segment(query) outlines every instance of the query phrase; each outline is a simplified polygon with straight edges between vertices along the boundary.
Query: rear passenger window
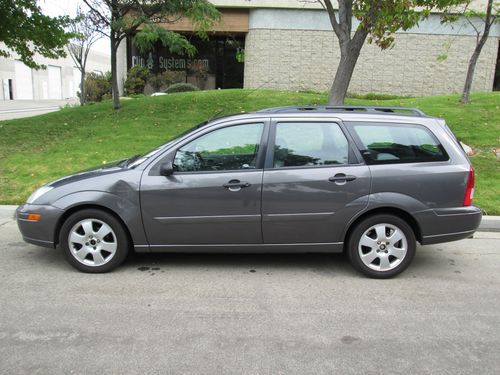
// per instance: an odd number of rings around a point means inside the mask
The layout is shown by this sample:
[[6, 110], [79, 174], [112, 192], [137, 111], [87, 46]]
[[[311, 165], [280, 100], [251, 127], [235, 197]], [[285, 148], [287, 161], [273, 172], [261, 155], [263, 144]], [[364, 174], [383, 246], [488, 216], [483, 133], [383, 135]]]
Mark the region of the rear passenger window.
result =
[[326, 165], [347, 164], [348, 160], [348, 141], [337, 123], [320, 123], [316, 122], [306, 123], [291, 122], [289, 123], [278, 123], [276, 129], [276, 133], [274, 153], [274, 168], [285, 167], [310, 166]]
[[433, 134], [429, 130], [424, 127], [419, 125], [399, 124], [361, 123], [350, 123], [362, 144], [365, 152], [363, 154], [367, 163], [377, 164], [443, 161], [448, 160], [448, 156], [442, 146]]

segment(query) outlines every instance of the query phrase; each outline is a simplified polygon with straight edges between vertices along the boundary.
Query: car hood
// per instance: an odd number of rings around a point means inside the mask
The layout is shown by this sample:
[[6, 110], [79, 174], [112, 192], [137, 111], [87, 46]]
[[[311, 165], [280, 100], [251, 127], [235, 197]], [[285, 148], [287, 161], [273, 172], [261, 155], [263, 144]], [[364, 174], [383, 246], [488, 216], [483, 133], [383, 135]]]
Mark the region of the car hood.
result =
[[107, 174], [117, 173], [115, 172], [123, 171], [124, 168], [122, 167], [123, 163], [126, 159], [122, 159], [104, 164], [100, 166], [88, 169], [63, 177], [48, 184], [48, 185], [53, 187], [57, 187], [87, 179]]

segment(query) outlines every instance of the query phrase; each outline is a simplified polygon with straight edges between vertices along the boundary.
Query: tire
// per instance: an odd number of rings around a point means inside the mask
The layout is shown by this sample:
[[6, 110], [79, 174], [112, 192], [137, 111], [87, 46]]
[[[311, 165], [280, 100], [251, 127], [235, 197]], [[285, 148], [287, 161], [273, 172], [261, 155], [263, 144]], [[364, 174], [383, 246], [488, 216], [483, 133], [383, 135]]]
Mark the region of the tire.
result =
[[382, 279], [394, 277], [406, 269], [411, 262], [415, 254], [416, 246], [416, 240], [414, 232], [407, 222], [396, 216], [388, 214], [379, 214], [367, 218], [358, 223], [349, 237], [347, 250], [350, 262], [354, 268], [369, 277], [373, 278]]
[[121, 264], [125, 259], [130, 247], [130, 242], [123, 226], [119, 220], [112, 215], [104, 211], [97, 209], [84, 209], [71, 215], [63, 224], [60, 233], [60, 244], [65, 256], [67, 260], [72, 266], [80, 271], [88, 273], [103, 273], [111, 271]]

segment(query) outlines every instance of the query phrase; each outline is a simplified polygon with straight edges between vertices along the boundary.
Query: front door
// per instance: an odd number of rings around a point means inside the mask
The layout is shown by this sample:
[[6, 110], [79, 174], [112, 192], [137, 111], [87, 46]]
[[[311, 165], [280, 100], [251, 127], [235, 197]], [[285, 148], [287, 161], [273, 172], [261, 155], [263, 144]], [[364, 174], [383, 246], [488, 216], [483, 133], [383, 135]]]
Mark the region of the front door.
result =
[[[260, 145], [265, 133], [266, 121], [254, 121], [250, 123], [237, 123], [219, 127], [214, 130], [205, 132], [194, 139], [190, 138], [165, 157], [173, 161], [174, 173], [168, 177], [159, 175], [158, 168], [154, 167], [144, 173], [141, 183], [141, 202], [144, 225], [149, 243], [154, 248], [168, 248], [174, 246], [233, 244], [262, 244], [261, 219], [261, 189], [263, 170], [263, 157]], [[157, 165], [166, 161], [162, 159]]]
[[265, 244], [288, 244], [292, 243], [339, 244], [342, 240], [342, 234], [348, 221], [367, 206], [370, 186], [370, 172], [367, 166], [359, 162], [353, 150], [352, 141], [347, 137], [338, 123], [321, 120], [315, 121], [293, 120], [287, 121], [277, 121], [272, 124], [269, 150], [264, 173], [262, 206], [263, 222], [263, 239]]

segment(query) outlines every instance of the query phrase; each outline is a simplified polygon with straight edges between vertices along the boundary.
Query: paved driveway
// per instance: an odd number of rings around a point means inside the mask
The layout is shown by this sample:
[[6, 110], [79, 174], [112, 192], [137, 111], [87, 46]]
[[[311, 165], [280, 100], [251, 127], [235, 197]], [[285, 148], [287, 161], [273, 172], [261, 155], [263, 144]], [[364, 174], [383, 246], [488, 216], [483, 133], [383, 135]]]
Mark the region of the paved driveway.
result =
[[6, 100], [8, 101], [0, 100], [0, 120], [6, 120], [25, 117], [29, 117], [56, 111], [68, 104], [74, 105], [78, 103], [78, 99], [68, 99], [66, 100]]
[[499, 374], [500, 364], [500, 235], [496, 233], [480, 233], [475, 238], [453, 243], [419, 248], [414, 264], [403, 274], [394, 280], [371, 280], [354, 273], [343, 256], [318, 254], [290, 255], [186, 255], [177, 254], [136, 255], [116, 272], [103, 275], [90, 275], [77, 272], [67, 265], [59, 251], [36, 247], [22, 242], [14, 222], [4, 215], [0, 222], [0, 374], [134, 373], [141, 374], [380, 374]]

